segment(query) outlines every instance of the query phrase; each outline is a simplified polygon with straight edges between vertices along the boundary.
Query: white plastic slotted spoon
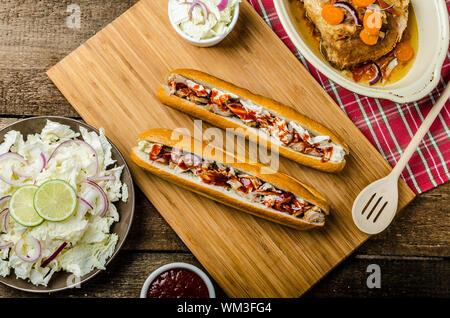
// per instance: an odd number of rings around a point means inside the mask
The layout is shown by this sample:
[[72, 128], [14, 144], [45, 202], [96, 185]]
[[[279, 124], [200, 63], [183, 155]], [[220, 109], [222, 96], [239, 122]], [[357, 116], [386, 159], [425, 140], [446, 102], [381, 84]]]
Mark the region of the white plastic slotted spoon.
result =
[[389, 175], [372, 183], [362, 190], [353, 203], [352, 212], [353, 219], [358, 228], [362, 231], [368, 234], [376, 234], [381, 232], [387, 228], [392, 221], [397, 212], [398, 200], [398, 179], [401, 173], [412, 156], [432, 124], [444, 106], [450, 95], [450, 82], [441, 95], [438, 101], [432, 108], [394, 168]]

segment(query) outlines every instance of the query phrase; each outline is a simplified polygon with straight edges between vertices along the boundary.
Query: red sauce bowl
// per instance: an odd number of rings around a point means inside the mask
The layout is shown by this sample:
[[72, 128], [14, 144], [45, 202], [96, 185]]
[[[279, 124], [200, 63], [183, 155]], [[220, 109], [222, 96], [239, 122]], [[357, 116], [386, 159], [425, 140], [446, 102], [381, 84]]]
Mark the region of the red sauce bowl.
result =
[[170, 263], [159, 268], [152, 272], [146, 280], [142, 288], [140, 296], [142, 298], [215, 298], [215, 291], [212, 283], [208, 276], [201, 270], [195, 266], [185, 263]]

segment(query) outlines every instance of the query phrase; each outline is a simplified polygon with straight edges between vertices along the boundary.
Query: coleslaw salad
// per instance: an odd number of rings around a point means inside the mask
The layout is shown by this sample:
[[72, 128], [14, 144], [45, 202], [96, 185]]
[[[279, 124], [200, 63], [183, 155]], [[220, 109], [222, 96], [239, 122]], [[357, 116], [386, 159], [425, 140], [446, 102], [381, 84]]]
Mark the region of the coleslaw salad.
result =
[[[7, 133], [0, 147], [0, 275], [6, 277], [14, 272], [17, 278], [28, 280], [35, 285], [47, 285], [54, 273], [60, 271], [66, 271], [80, 277], [89, 273], [95, 269], [104, 269], [105, 264], [114, 251], [118, 238], [115, 233], [110, 233], [110, 228], [113, 223], [119, 221], [119, 214], [114, 203], [120, 200], [126, 202], [128, 198], [128, 187], [120, 181], [124, 166], [117, 166], [112, 158], [111, 151], [112, 147], [101, 128], [99, 135], [80, 126], [78, 134], [68, 126], [48, 120], [41, 132], [24, 137], [20, 132], [12, 130]], [[25, 188], [30, 188], [27, 195], [34, 199], [31, 205], [38, 215], [42, 214], [45, 218], [41, 223], [31, 226], [20, 225], [12, 216], [17, 208], [14, 202], [23, 200], [22, 205], [28, 205], [30, 200], [23, 195], [17, 196], [19, 200], [11, 200], [16, 192]], [[31, 187], [40, 193], [37, 207]]]

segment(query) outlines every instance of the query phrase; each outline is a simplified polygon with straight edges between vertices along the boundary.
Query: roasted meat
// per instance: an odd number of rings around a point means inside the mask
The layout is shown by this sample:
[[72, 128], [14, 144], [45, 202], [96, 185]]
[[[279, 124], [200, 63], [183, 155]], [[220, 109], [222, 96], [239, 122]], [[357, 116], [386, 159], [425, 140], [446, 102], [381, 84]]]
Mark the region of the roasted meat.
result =
[[[371, 61], [375, 61], [392, 51], [400, 40], [407, 26], [408, 16], [408, 8], [410, 0], [384, 0], [383, 3], [389, 6], [393, 4], [393, 9], [382, 11], [383, 19], [382, 35], [376, 45], [366, 45], [360, 38], [361, 26], [356, 26], [355, 22], [350, 13], [345, 10], [345, 18], [342, 23], [334, 25], [329, 24], [322, 16], [322, 6], [326, 3], [333, 3], [337, 1], [321, 0], [302, 0], [308, 17], [314, 24], [320, 34], [321, 40], [321, 51], [325, 58], [334, 66], [339, 69], [350, 69], [354, 67]], [[361, 21], [367, 9], [354, 6]], [[345, 0], [340, 2], [346, 2], [353, 5], [353, 0]]]
[[167, 166], [171, 169], [180, 169], [181, 173], [186, 174], [200, 182], [210, 185], [222, 187], [231, 192], [245, 198], [255, 204], [262, 204], [268, 208], [300, 218], [304, 218], [306, 221], [319, 224], [324, 223], [325, 219], [324, 213], [321, 208], [297, 196], [290, 192], [277, 188], [273, 185], [262, 180], [257, 177], [219, 162], [205, 159], [193, 153], [182, 152], [181, 150], [160, 144], [152, 144], [144, 141], [142, 145], [149, 148], [149, 160]]
[[345, 150], [338, 145], [333, 144], [329, 136], [310, 135], [310, 132], [294, 121], [287, 121], [277, 115], [266, 110], [250, 101], [235, 95], [227, 93], [211, 87], [207, 87], [191, 80], [178, 75], [169, 75], [167, 86], [171, 93], [180, 98], [188, 100], [197, 105], [204, 107], [209, 111], [224, 117], [233, 117], [240, 120], [248, 126], [257, 128], [268, 134], [274, 139], [300, 153], [321, 158], [323, 162], [342, 160], [345, 155]]

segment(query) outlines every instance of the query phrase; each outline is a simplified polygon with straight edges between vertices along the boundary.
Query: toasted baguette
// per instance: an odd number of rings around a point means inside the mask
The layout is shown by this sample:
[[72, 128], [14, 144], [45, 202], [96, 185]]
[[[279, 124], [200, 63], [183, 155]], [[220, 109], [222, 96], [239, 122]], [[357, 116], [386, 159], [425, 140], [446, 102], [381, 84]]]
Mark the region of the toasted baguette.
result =
[[[141, 134], [137, 139], [161, 144], [179, 149], [187, 152], [191, 152], [203, 158], [220, 162], [256, 177], [275, 186], [280, 189], [290, 192], [319, 207], [325, 214], [329, 214], [329, 207], [325, 198], [314, 189], [287, 175], [271, 170], [267, 167], [260, 164], [252, 164], [239, 162], [240, 158], [238, 158], [217, 148], [189, 137], [179, 138], [173, 138], [173, 131], [166, 129], [151, 129]], [[131, 159], [139, 166], [156, 175], [196, 193], [237, 209], [271, 221], [285, 225], [295, 229], [304, 230], [313, 228], [322, 227], [325, 223], [311, 223], [307, 221], [273, 209], [262, 206], [257, 203], [252, 203], [231, 191], [221, 191], [221, 187], [206, 184], [200, 181], [185, 177], [164, 165], [153, 162], [148, 158], [148, 154], [135, 147], [131, 152]]]
[[[166, 81], [170, 75], [176, 74], [204, 85], [222, 90], [252, 101], [276, 114], [288, 119], [293, 120], [308, 128], [309, 131], [317, 135], [322, 135], [329, 136], [332, 141], [342, 147], [348, 155], [349, 147], [337, 136], [327, 128], [306, 116], [299, 113], [291, 107], [282, 104], [272, 99], [251, 93], [249, 90], [239, 87], [210, 75], [199, 71], [187, 69], [177, 69], [167, 74]], [[188, 100], [172, 95], [162, 86], [157, 91], [157, 98], [163, 103], [174, 108], [224, 129], [229, 128], [238, 128], [237, 133], [241, 132], [244, 137], [253, 140], [259, 140], [256, 138], [264, 138], [269, 149], [276, 149], [277, 145], [273, 145], [269, 137], [265, 138], [257, 133], [257, 129], [250, 127], [211, 112]], [[341, 171], [346, 166], [346, 160], [339, 162], [335, 162], [329, 161], [323, 162], [321, 158], [303, 154], [283, 145], [279, 145], [278, 152], [283, 156], [306, 166], [325, 172], [336, 173]]]

